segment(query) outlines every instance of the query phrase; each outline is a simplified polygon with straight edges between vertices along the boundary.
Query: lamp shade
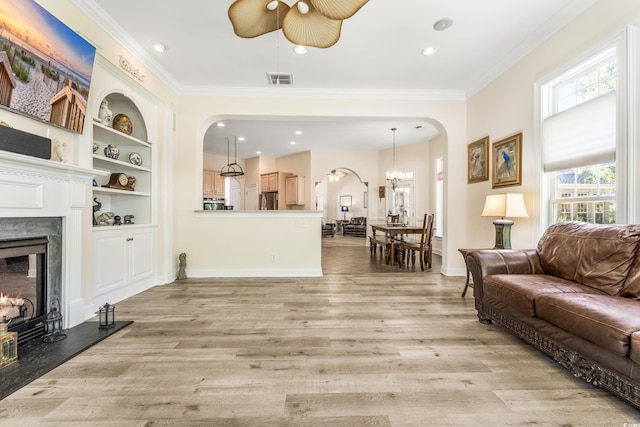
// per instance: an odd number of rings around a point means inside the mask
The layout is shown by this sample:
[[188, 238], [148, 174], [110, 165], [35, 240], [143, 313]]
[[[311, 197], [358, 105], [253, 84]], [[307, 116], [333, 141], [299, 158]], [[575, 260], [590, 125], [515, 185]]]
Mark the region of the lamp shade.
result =
[[505, 193], [499, 194], [487, 195], [486, 198], [484, 208], [481, 216], [486, 217], [509, 217], [513, 218], [518, 217], [528, 217], [522, 193]]

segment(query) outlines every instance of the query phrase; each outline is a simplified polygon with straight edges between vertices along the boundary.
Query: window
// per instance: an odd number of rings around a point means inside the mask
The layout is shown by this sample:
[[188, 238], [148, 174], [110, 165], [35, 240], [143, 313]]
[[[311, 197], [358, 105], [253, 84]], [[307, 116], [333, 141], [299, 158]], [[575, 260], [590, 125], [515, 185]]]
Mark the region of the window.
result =
[[443, 157], [436, 158], [436, 208], [434, 226], [434, 236], [439, 237], [443, 237], [443, 203], [444, 199], [443, 180]]
[[549, 224], [565, 221], [578, 221], [601, 224], [616, 223], [616, 150], [617, 146], [616, 131], [616, 112], [617, 66], [616, 47], [611, 47], [576, 66], [541, 86], [541, 106], [543, 149], [543, 165], [548, 187]]
[[400, 219], [406, 215], [408, 223], [413, 224], [415, 223], [415, 203], [413, 194], [414, 182], [414, 175], [413, 171], [401, 171], [394, 174], [400, 179], [395, 189], [391, 189], [391, 186], [387, 189], [392, 196], [387, 198], [387, 211], [400, 215]]
[[[600, 224], [611, 224], [615, 222], [616, 163], [607, 163], [609, 164], [596, 165], [555, 172], [552, 176], [556, 179], [551, 188], [552, 194], [551, 205], [555, 207], [553, 222], [572, 221], [579, 221]], [[560, 196], [554, 197], [554, 190]]]

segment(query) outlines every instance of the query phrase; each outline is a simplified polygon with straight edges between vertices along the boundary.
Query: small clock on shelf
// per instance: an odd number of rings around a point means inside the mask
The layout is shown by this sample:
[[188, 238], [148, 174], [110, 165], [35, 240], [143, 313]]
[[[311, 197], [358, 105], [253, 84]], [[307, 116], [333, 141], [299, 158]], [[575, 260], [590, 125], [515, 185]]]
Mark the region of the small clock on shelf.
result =
[[128, 176], [123, 173], [112, 173], [108, 183], [101, 187], [107, 188], [123, 190], [134, 191], [135, 181], [136, 183], [136, 178], [132, 176]]

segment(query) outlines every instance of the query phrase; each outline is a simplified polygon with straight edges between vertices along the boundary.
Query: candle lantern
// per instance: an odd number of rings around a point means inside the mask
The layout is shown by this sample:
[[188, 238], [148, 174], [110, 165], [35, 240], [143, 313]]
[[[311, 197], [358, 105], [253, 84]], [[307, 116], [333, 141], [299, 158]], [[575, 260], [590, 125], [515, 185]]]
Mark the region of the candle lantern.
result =
[[61, 340], [66, 338], [66, 334], [62, 334], [62, 316], [58, 309], [58, 302], [52, 302], [50, 310], [46, 315], [44, 320], [44, 324], [45, 334], [43, 338], [44, 342], [50, 343]]
[[105, 303], [104, 305], [99, 308], [99, 329], [107, 329], [115, 326], [115, 315], [114, 313], [115, 309], [115, 305], [110, 305], [109, 303]]
[[16, 361], [17, 359], [17, 332], [8, 332], [8, 323], [0, 320], [0, 369]]

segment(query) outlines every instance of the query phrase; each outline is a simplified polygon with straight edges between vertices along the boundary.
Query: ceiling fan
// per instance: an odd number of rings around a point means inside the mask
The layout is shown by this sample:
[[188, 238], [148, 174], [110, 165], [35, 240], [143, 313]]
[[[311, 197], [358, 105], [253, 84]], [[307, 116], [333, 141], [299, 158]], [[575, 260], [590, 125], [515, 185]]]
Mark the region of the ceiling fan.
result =
[[326, 179], [327, 177], [330, 182], [336, 182], [340, 180], [340, 178], [342, 178], [348, 175], [348, 174], [342, 171], [339, 171], [335, 169], [330, 172], [331, 173], [326, 174]]
[[343, 20], [352, 16], [369, 0], [235, 0], [233, 4], [229, 7], [228, 14], [236, 35], [245, 38], [253, 38], [276, 30], [281, 29], [288, 40], [297, 45], [327, 48], [335, 44], [339, 39]]

